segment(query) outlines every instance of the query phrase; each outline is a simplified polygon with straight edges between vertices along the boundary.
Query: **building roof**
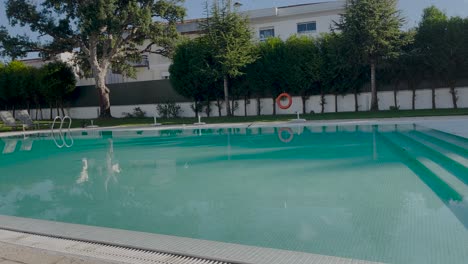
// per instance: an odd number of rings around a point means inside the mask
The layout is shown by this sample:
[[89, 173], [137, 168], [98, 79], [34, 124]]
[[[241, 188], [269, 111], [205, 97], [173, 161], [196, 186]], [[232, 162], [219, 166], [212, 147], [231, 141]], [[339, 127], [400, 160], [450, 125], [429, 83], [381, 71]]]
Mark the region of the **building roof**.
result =
[[245, 12], [250, 19], [252, 20], [271, 17], [283, 17], [295, 15], [307, 14], [338, 10], [344, 9], [345, 2], [341, 0], [337, 1], [333, 1], [314, 3], [308, 3], [302, 4], [277, 7], [262, 9], [253, 10]]
[[279, 9], [282, 8], [287, 8], [296, 7], [305, 6], [318, 5], [326, 3], [338, 2], [336, 1], [322, 1], [324, 2], [311, 3], [307, 3], [291, 5], [278, 7]]

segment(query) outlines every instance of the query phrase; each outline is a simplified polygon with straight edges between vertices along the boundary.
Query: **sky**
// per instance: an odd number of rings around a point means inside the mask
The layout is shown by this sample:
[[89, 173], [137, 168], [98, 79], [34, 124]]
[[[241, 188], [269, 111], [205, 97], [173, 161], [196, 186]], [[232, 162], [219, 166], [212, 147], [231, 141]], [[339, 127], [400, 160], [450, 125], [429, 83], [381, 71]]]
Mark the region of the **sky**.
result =
[[[450, 16], [457, 16], [468, 17], [468, 0], [399, 0], [399, 7], [402, 11], [407, 22], [405, 28], [410, 28], [416, 26], [422, 14], [422, 10], [427, 6], [434, 5], [444, 11]], [[325, 0], [233, 0], [233, 2], [240, 2], [242, 5], [241, 10], [248, 10], [272, 7], [285, 6], [289, 5], [307, 3], [322, 2]], [[187, 9], [187, 19], [204, 17], [205, 4], [206, 0], [185, 0], [185, 6]], [[0, 0], [0, 25], [7, 26], [11, 33], [16, 34], [29, 34], [29, 30], [16, 27], [14, 28], [8, 27], [8, 21], [5, 14], [4, 0]]]

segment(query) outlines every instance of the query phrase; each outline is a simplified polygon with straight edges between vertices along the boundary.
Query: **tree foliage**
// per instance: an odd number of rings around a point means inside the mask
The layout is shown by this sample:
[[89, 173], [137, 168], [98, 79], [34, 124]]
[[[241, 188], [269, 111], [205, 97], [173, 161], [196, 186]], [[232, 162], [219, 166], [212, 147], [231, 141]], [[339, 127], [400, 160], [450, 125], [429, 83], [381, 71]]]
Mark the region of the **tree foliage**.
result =
[[28, 68], [24, 63], [17, 61], [12, 61], [6, 65], [3, 69], [1, 73], [0, 80], [0, 96], [5, 103], [7, 107], [11, 107], [13, 108], [18, 105], [21, 104], [22, 96], [27, 88], [28, 81], [26, 77], [26, 73]]
[[319, 86], [322, 76], [321, 77], [322, 58], [319, 51], [319, 47], [316, 39], [306, 36], [293, 36], [285, 42], [284, 63], [284, 76], [285, 82], [291, 92], [301, 96], [302, 100], [302, 113], [307, 113], [306, 105], [308, 99]]
[[449, 87], [452, 95], [453, 106], [457, 109], [457, 96], [455, 88], [457, 80], [466, 75], [468, 60], [467, 54], [468, 54], [467, 40], [468, 26], [467, 20], [459, 17], [449, 17], [434, 6], [425, 9], [415, 37], [415, 45], [419, 53], [419, 55], [427, 73], [426, 77], [432, 81], [432, 107], [436, 109], [435, 100], [435, 88], [437, 81]]
[[415, 30], [401, 32], [401, 37], [402, 45], [397, 55], [390, 58], [385, 61], [377, 75], [380, 82], [385, 85], [389, 85], [393, 87], [394, 102], [393, 109], [398, 110], [400, 107], [398, 100], [398, 91], [405, 81], [412, 76], [423, 76], [425, 72], [425, 68], [422, 64], [420, 59], [419, 51], [416, 49], [414, 44]]
[[110, 68], [116, 69], [130, 76], [136, 74], [130, 62], [140, 61], [142, 54], [152, 53], [169, 56], [172, 51], [178, 35], [175, 24], [185, 16], [185, 10], [180, 4], [183, 0], [99, 0], [95, 1], [47, 0], [42, 1], [38, 4], [28, 0], [7, 0], [6, 5], [6, 12], [11, 25], [29, 26], [32, 31], [46, 37], [38, 40], [31, 39], [26, 36], [10, 36], [4, 28], [0, 29], [0, 42], [4, 53], [14, 58], [26, 56], [29, 52], [40, 52], [42, 57], [49, 58], [59, 53], [68, 52], [74, 53], [76, 61], [83, 70], [89, 70], [93, 75], [98, 92], [102, 117], [111, 117], [109, 91], [106, 85], [106, 76]]
[[251, 63], [255, 60], [253, 53], [252, 33], [250, 28], [248, 19], [234, 10], [232, 4], [232, 0], [214, 0], [210, 9], [207, 5], [207, 18], [200, 25], [202, 30], [205, 34], [206, 42], [209, 46], [214, 60], [215, 66], [224, 82], [224, 97], [227, 115], [232, 115], [229, 99], [229, 80], [245, 73], [241, 71], [247, 65]]
[[214, 89], [216, 89], [217, 85], [218, 74], [214, 65], [214, 59], [205, 38], [199, 38], [192, 40], [187, 40], [182, 43], [176, 48], [172, 64], [169, 69], [171, 82], [175, 90], [182, 95], [193, 100], [197, 109], [195, 111], [197, 115], [202, 110], [197, 108], [200, 103], [214, 99]]
[[41, 68], [41, 92], [45, 97], [49, 104], [52, 109], [53, 104], [54, 105], [62, 110], [62, 115], [65, 115], [64, 108], [64, 102], [71, 93], [75, 90], [76, 86], [76, 78], [75, 74], [70, 66], [63, 62], [52, 62], [45, 65]]
[[0, 102], [3, 108], [15, 110], [21, 108], [30, 110], [33, 107], [39, 109], [46, 105], [50, 108], [60, 107], [62, 110], [62, 115], [65, 102], [69, 100], [71, 94], [76, 86], [76, 77], [72, 67], [62, 62], [51, 62], [38, 69], [26, 65], [19, 61], [12, 61], [6, 65], [0, 67]]
[[337, 28], [343, 32], [343, 35], [351, 49], [359, 52], [361, 56], [362, 62], [370, 66], [371, 72], [371, 85], [372, 95], [371, 110], [378, 110], [378, 103], [376, 81], [376, 66], [381, 60], [390, 58], [397, 55], [401, 45], [400, 36], [400, 29], [404, 21], [401, 17], [400, 12], [397, 8], [397, 0], [347, 0], [346, 5], [346, 10], [341, 16], [340, 20], [337, 24]]

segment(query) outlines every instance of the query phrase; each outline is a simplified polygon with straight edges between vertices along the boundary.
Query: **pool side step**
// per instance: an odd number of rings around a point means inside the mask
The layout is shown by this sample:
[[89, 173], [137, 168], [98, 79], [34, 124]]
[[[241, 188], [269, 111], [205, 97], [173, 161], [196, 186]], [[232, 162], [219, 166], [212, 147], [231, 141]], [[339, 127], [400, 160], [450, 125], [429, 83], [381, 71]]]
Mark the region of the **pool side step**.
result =
[[465, 156], [449, 149], [449, 148], [441, 146], [428, 140], [421, 137], [412, 133], [404, 133], [402, 134], [430, 148], [435, 151], [440, 153], [446, 156], [459, 164], [467, 169], [468, 169], [468, 157]]
[[415, 153], [414, 149], [414, 145], [412, 142], [399, 137], [397, 133], [392, 132], [390, 133], [376, 133], [382, 141], [386, 142], [388, 147], [394, 151], [404, 162], [405, 165], [411, 170], [443, 201], [447, 204], [451, 201], [463, 201], [463, 195], [456, 190], [429, 168], [422, 163], [418, 158], [419, 154]]
[[422, 131], [416, 130], [414, 130], [410, 132], [409, 133], [431, 142], [433, 142], [440, 146], [445, 148], [458, 154], [466, 158], [468, 158], [468, 147], [466, 148], [465, 148], [463, 143], [461, 142], [447, 141], [441, 138], [434, 135], [429, 134]]
[[468, 185], [465, 184], [456, 177], [451, 173], [441, 166], [431, 160], [424, 157], [417, 158], [417, 160], [427, 168], [436, 174], [439, 178], [445, 182], [452, 188], [460, 194], [465, 197], [468, 197]]
[[465, 184], [468, 184], [468, 168], [462, 164], [464, 158], [454, 153], [446, 150], [432, 143], [422, 139], [416, 137], [407, 133], [395, 132], [391, 134], [393, 134], [398, 137], [406, 144], [410, 144], [417, 152], [417, 156], [425, 157], [433, 161], [438, 164], [451, 173], [461, 181]]
[[423, 128], [417, 125], [416, 129], [417, 131], [438, 139], [448, 142], [454, 145], [462, 147], [466, 149], [468, 149], [468, 139], [452, 134], [444, 132], [439, 130]]
[[468, 198], [464, 195], [468, 192], [467, 187], [464, 183], [459, 182], [458, 178], [446, 170], [438, 164], [426, 158], [424, 150], [420, 148], [417, 143], [408, 139], [397, 132], [391, 132], [381, 136], [382, 140], [387, 142], [387, 146], [394, 150], [394, 151], [404, 162], [406, 166], [410, 169], [438, 196], [440, 200], [444, 202], [449, 209], [466, 228], [468, 228], [468, 216], [466, 213]]

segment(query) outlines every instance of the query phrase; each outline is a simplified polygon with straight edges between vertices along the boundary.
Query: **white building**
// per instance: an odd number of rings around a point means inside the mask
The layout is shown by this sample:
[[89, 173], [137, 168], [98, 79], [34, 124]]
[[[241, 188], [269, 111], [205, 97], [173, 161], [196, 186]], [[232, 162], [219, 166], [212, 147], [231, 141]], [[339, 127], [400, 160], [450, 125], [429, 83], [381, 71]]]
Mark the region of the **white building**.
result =
[[[338, 21], [340, 13], [344, 12], [344, 1], [330, 1], [332, 2], [313, 3], [298, 5], [252, 10], [243, 13], [249, 17], [255, 40], [260, 41], [273, 36], [279, 37], [285, 40], [292, 35], [297, 34], [304, 34], [312, 36], [317, 36], [321, 33], [329, 32], [335, 21]], [[154, 54], [147, 54], [141, 64], [137, 66], [137, 79], [125, 78], [121, 75], [109, 73], [107, 80], [109, 84], [115, 83], [147, 81], [169, 79], [169, 67], [172, 61], [165, 57]], [[178, 25], [178, 29], [181, 34], [195, 37], [201, 34], [199, 27], [199, 23], [200, 19], [186, 20], [185, 23]], [[78, 86], [89, 85], [94, 85], [94, 79], [83, 79], [79, 81]]]
[[251, 21], [251, 25], [256, 38], [260, 40], [273, 36], [279, 37], [284, 40], [295, 34], [305, 34], [315, 36], [321, 33], [329, 32], [335, 21], [338, 21], [340, 14], [344, 12], [344, 1], [333, 1], [331, 2], [315, 3], [281, 7], [277, 7], [250, 11], [246, 12]]
[[[285, 40], [295, 34], [304, 34], [312, 36], [317, 36], [321, 33], [329, 32], [335, 21], [338, 21], [340, 15], [344, 10], [345, 1], [340, 0], [328, 2], [313, 3], [253, 10], [242, 13], [249, 17], [255, 41], [261, 41], [269, 37], [279, 37]], [[171, 60], [165, 57], [155, 54], [146, 54], [140, 64], [134, 65], [137, 69], [137, 78], [133, 79], [109, 72], [107, 79], [107, 84], [148, 81], [168, 79]], [[199, 26], [200, 19], [192, 19], [178, 25], [178, 29], [181, 34], [192, 37], [200, 36], [201, 32]], [[94, 81], [91, 77], [86, 79], [80, 79], [77, 86], [81, 86], [94, 85]], [[37, 67], [43, 64], [40, 59], [31, 59], [22, 61], [32, 66]], [[65, 60], [70, 59], [71, 54], [59, 54], [60, 60]]]

